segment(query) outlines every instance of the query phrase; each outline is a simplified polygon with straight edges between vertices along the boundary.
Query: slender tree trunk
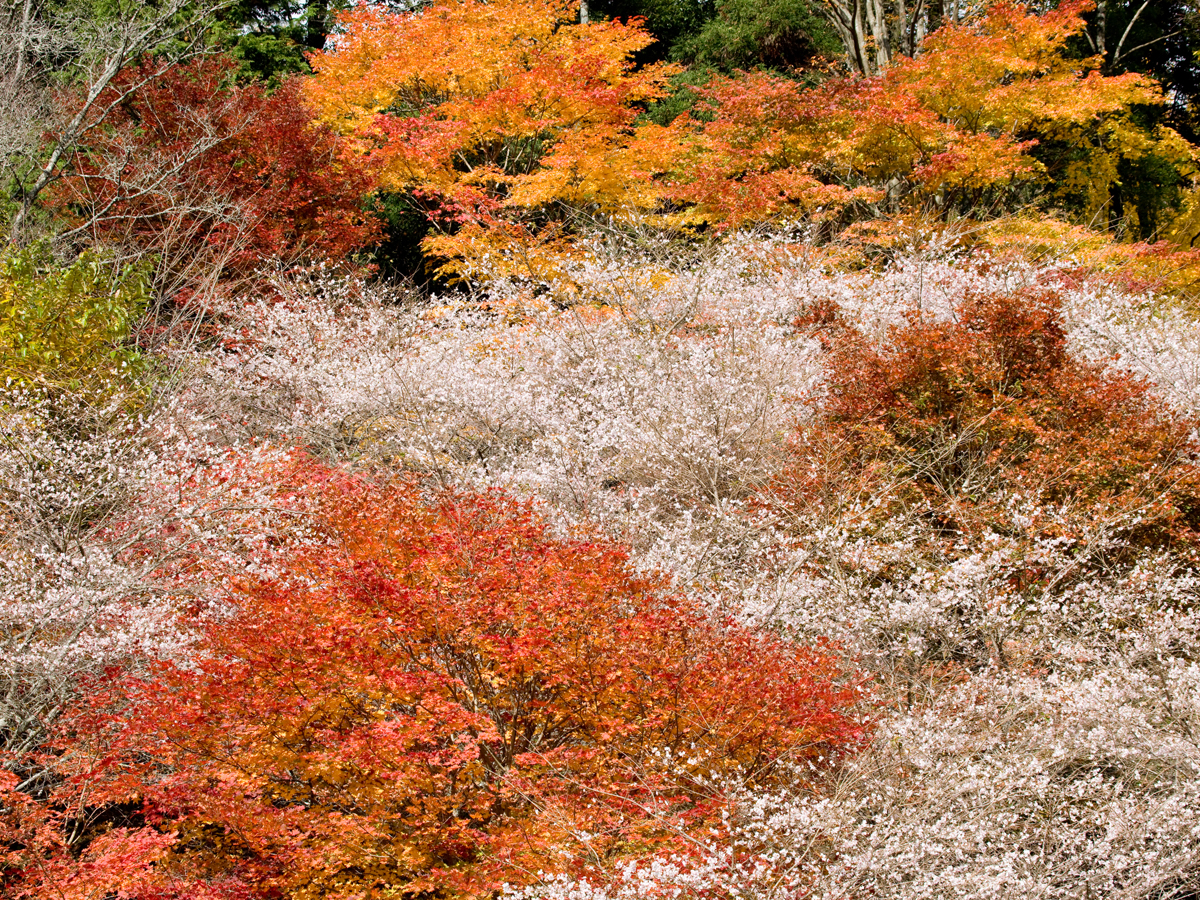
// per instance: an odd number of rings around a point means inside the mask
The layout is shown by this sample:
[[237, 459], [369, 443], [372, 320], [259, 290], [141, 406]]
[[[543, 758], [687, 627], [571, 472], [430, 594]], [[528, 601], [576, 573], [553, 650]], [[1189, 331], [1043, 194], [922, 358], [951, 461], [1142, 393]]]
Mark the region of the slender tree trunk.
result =
[[902, 54], [910, 56], [913, 54], [913, 48], [909, 38], [910, 33], [908, 12], [906, 8], [905, 0], [894, 0], [895, 6], [895, 17], [893, 23], [894, 32], [889, 36], [892, 48]]
[[25, 0], [22, 10], [20, 30], [17, 46], [17, 57], [15, 63], [15, 69], [12, 76], [12, 83], [17, 86], [22, 85], [26, 75], [26, 68], [34, 11], [33, 0]]
[[891, 62], [896, 48], [892, 39], [892, 28], [898, 28], [903, 34], [904, 23], [896, 20], [903, 12], [893, 8], [895, 0], [891, 3], [886, 0], [869, 0], [865, 8], [868, 13], [868, 22], [874, 44], [874, 71], [878, 72]]

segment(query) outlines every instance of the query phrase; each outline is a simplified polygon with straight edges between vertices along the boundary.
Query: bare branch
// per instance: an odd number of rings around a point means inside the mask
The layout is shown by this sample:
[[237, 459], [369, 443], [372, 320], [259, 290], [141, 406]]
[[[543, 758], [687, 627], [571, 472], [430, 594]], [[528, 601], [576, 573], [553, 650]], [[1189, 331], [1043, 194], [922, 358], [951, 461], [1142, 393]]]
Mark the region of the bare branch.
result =
[[[19, 135], [6, 141], [5, 163], [13, 186], [17, 207], [9, 233], [13, 242], [27, 240], [27, 221], [41, 194], [64, 173], [74, 153], [89, 134], [105, 123], [114, 110], [151, 80], [184, 61], [209, 50], [206, 27], [218, 11], [230, 6], [233, 0], [209, 0], [196, 6], [188, 0], [172, 0], [158, 7], [132, 3], [104, 21], [64, 19], [47, 22], [35, 22], [35, 0], [23, 0], [19, 18], [10, 6], [6, 56], [14, 62], [5, 81], [6, 96], [34, 98], [5, 111], [5, 133]], [[49, 84], [55, 72], [51, 58], [66, 52], [79, 72], [78, 82], [83, 86], [81, 103], [67, 121], [55, 127], [49, 120]], [[135, 61], [167, 49], [143, 78], [127, 84], [114, 94], [111, 90], [118, 74]], [[43, 159], [33, 164], [27, 176], [18, 164], [23, 160], [29, 167], [36, 151], [28, 136], [48, 132], [55, 134]], [[31, 52], [34, 46], [56, 49], [59, 53]], [[37, 72], [33, 63], [42, 62]]]
[[[1117, 65], [1123, 56], [1122, 49], [1132, 30], [1138, 19], [1149, 5], [1150, 0], [1145, 0], [1131, 18], [1124, 31], [1113, 54], [1112, 61], [1113, 66]], [[1140, 47], [1134, 49], [1140, 49]]]

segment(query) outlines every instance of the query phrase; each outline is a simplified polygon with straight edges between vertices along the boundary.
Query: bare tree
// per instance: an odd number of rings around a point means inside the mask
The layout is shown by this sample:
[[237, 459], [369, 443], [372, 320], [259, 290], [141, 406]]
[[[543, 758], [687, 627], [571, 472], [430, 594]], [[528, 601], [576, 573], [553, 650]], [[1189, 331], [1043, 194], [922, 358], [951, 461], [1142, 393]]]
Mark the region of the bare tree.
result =
[[[70, 169], [73, 156], [95, 130], [103, 126], [109, 116], [143, 86], [185, 60], [210, 50], [209, 27], [218, 13], [232, 4], [233, 0], [159, 0], [152, 2], [121, 0], [106, 6], [103, 15], [96, 14], [86, 5], [61, 5], [42, 0], [0, 0], [0, 79], [0, 145], [11, 212], [10, 241], [23, 244], [33, 232], [31, 217], [44, 191]], [[54, 90], [65, 82], [76, 85], [81, 101], [61, 114], [54, 102]], [[123, 82], [114, 90], [118, 75], [137, 59], [153, 61], [141, 70], [139, 78]]]
[[864, 75], [875, 74], [898, 56], [915, 56], [925, 36], [948, 22], [957, 22], [974, 12], [980, 4], [974, 0], [822, 0], [822, 10], [843, 42], [851, 68]]
[[[1184, 34], [1184, 19], [1187, 14], [1195, 14], [1195, 5], [1183, 3], [1154, 4], [1149, 0], [1123, 0], [1117, 3], [1099, 0], [1084, 33], [1091, 50], [1102, 59], [1106, 71], [1119, 72], [1130, 59], [1140, 51]], [[1138, 25], [1157, 18], [1161, 32], [1147, 39], [1136, 38]]]
[[34, 76], [31, 60], [48, 55], [54, 38], [49, 28], [37, 17], [37, 0], [6, 0], [0, 10], [0, 158], [3, 162], [5, 181], [13, 180], [18, 173], [24, 173], [32, 167], [40, 134], [40, 126], [49, 120], [49, 105], [44, 80]]

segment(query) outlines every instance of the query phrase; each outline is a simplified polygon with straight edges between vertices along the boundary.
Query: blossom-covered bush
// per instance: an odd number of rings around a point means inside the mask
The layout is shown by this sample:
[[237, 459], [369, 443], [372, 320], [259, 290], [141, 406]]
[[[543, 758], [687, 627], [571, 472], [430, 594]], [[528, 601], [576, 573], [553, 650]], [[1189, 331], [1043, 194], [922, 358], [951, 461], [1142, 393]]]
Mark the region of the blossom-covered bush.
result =
[[[283, 597], [281, 560], [332, 552], [300, 492], [280, 489], [298, 446], [327, 463], [398, 474], [406, 488], [488, 497], [495, 487], [528, 500], [546, 540], [605, 534], [627, 545], [629, 578], [667, 579], [691, 616], [775, 632], [776, 638], [844, 657], [843, 669], [870, 672], [878, 721], [869, 747], [838, 762], [748, 782], [711, 770], [691, 784], [723, 802], [703, 826], [569, 867], [491, 877], [523, 897], [1079, 897], [1184, 898], [1196, 878], [1198, 589], [1195, 519], [1198, 325], [1176, 301], [1061, 258], [1032, 263], [937, 240], [891, 250], [870, 266], [846, 247], [746, 237], [708, 248], [597, 236], [594, 256], [547, 282], [496, 279], [475, 291], [422, 300], [320, 269], [276, 273], [260, 294], [220, 301], [206, 311], [204, 343], [172, 349], [178, 387], [165, 414], [118, 441], [138, 478], [111, 483], [91, 541], [105, 548], [121, 522], [136, 522], [138, 565], [123, 596], [164, 597], [162, 657], [194, 645], [201, 608], [214, 615], [246, 584], [263, 604]], [[132, 860], [127, 891], [157, 872], [197, 883], [187, 865], [146, 867], [172, 851], [100, 815], [87, 852]], [[27, 496], [66, 496], [86, 480], [61, 462], [42, 467]], [[18, 824], [49, 859], [56, 851], [32, 798]], [[140, 654], [97, 624], [63, 658], [88, 659], [88, 635], [113, 637], [112, 661]], [[236, 869], [240, 858], [199, 826], [194, 844]], [[350, 595], [319, 579], [287, 596], [322, 602]], [[86, 577], [65, 568], [58, 597], [85, 597]], [[34, 571], [31, 555], [12, 554], [11, 583]], [[5, 525], [32, 526], [14, 492]], [[71, 465], [108, 471], [84, 451], [68, 451]], [[90, 772], [77, 752], [60, 771]], [[9, 446], [6, 472], [25, 466]], [[55, 624], [38, 639], [70, 635]]]

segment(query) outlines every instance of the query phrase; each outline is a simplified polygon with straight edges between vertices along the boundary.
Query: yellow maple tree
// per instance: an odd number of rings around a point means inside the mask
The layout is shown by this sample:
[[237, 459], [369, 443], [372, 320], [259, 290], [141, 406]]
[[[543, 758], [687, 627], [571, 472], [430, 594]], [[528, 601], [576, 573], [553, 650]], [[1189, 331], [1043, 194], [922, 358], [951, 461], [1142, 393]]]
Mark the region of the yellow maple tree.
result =
[[473, 261], [486, 258], [491, 272], [512, 268], [537, 272], [536, 250], [555, 246], [571, 216], [583, 213], [614, 214], [653, 206], [657, 197], [650, 160], [629, 151], [638, 107], [663, 95], [672, 67], [660, 64], [634, 69], [632, 55], [654, 41], [637, 20], [579, 24], [578, 3], [564, 0], [437, 0], [415, 11], [397, 13], [379, 5], [358, 5], [342, 14], [332, 47], [311, 57], [314, 73], [306, 92], [319, 117], [349, 139], [354, 151], [378, 167], [381, 190], [412, 192], [439, 228], [425, 243], [426, 250], [446, 260], [444, 271], [468, 272]]

